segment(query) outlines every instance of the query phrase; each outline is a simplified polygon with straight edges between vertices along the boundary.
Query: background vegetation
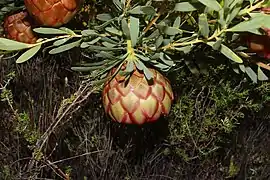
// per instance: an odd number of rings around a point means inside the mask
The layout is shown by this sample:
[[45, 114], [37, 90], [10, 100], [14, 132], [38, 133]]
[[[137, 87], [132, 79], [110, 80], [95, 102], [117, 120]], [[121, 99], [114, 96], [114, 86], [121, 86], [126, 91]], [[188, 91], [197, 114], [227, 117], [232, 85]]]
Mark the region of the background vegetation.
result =
[[[15, 64], [16, 58], [5, 58], [1, 55], [0, 64], [0, 88], [1, 92], [0, 113], [0, 179], [114, 179], [136, 180], [141, 179], [165, 180], [178, 179], [270, 179], [270, 173], [270, 86], [270, 82], [259, 82], [255, 84], [245, 74], [237, 74], [227, 65], [228, 61], [222, 54], [212, 51], [202, 45], [198, 50], [187, 57], [192, 62], [205, 61], [209, 71], [190, 72], [185, 63], [176, 65], [180, 68], [168, 75], [173, 87], [176, 98], [169, 117], [161, 118], [158, 122], [141, 126], [117, 124], [105, 116], [101, 101], [100, 94], [90, 90], [86, 83], [80, 78], [81, 74], [70, 70], [75, 60], [83, 60], [84, 56], [78, 57], [78, 48], [61, 54], [44, 56], [40, 54], [31, 60], [23, 64]], [[83, 10], [75, 19], [73, 23], [77, 23], [83, 16]], [[90, 2], [89, 9], [85, 8], [88, 12], [93, 7]], [[54, 132], [47, 136], [45, 132]], [[214, 58], [220, 60], [213, 63]]]

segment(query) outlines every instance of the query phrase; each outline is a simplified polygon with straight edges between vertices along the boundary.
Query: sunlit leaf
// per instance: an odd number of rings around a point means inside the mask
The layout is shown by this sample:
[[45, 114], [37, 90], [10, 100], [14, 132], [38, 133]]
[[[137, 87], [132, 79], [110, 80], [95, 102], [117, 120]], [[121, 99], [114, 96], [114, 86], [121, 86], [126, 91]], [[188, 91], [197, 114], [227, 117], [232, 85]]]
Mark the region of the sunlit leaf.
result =
[[206, 6], [216, 11], [218, 11], [222, 8], [220, 4], [215, 0], [197, 0]]
[[40, 27], [38, 28], [34, 28], [33, 31], [40, 34], [69, 34], [68, 32], [58, 29], [54, 28], [50, 28]]
[[173, 27], [178, 28], [180, 27], [181, 19], [181, 17], [179, 15], [175, 20], [173, 24]]
[[142, 6], [141, 9], [141, 11], [145, 14], [154, 16], [156, 13], [155, 9], [153, 8], [155, 7], [149, 6]]
[[247, 74], [254, 83], [257, 83], [257, 75], [250, 67], [246, 67], [245, 70]]
[[174, 9], [174, 11], [186, 12], [195, 11], [200, 7], [198, 4], [199, 3], [187, 2], [179, 2], [181, 3], [176, 3]]
[[130, 31], [132, 46], [133, 48], [137, 43], [137, 42], [139, 34], [139, 19], [132, 16], [130, 18]]
[[12, 51], [16, 50], [20, 50], [29, 48], [33, 46], [32, 44], [29, 44], [16, 41], [4, 38], [1, 38], [0, 36], [0, 50]]
[[206, 38], [208, 38], [209, 34], [209, 27], [206, 14], [200, 14], [199, 17], [199, 31], [202, 36]]
[[[243, 63], [243, 60], [229, 48], [226, 46], [222, 44], [221, 45], [221, 46], [219, 50], [220, 52], [228, 58], [235, 62], [239, 63]], [[207, 44], [211, 46], [212, 48], [215, 42], [207, 42]]]
[[258, 80], [263, 81], [268, 81], [269, 79], [264, 73], [258, 65], [257, 75], [258, 73]]
[[72, 38], [69, 37], [67, 38], [60, 39], [54, 42], [53, 45], [55, 46], [59, 46], [65, 43]]
[[127, 38], [128, 39], [130, 39], [130, 32], [127, 21], [124, 17], [121, 21], [122, 30], [125, 35]]
[[29, 49], [20, 56], [16, 61], [16, 63], [21, 63], [25, 62], [31, 58], [40, 50], [41, 46], [42, 45], [39, 45], [35, 46]]

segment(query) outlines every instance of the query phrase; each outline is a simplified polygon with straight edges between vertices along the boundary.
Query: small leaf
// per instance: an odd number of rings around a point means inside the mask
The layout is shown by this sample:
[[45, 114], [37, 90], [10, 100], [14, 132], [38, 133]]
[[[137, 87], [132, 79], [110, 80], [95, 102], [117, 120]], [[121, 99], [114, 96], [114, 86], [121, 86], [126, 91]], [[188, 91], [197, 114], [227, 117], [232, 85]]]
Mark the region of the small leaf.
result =
[[132, 61], [128, 61], [125, 71], [129, 73], [131, 73], [134, 69], [134, 63]]
[[150, 61], [150, 58], [147, 57], [142, 55], [136, 54], [135, 54], [138, 58], [144, 61]]
[[180, 27], [181, 19], [181, 17], [179, 15], [175, 20], [173, 24], [173, 27], [178, 28]]
[[129, 14], [143, 14], [143, 12], [141, 10], [141, 6], [137, 6], [127, 12], [131, 13]]
[[163, 53], [160, 53], [160, 58], [166, 65], [170, 66], [174, 66], [174, 63], [169, 56]]
[[1, 38], [0, 36], [0, 50], [10, 51], [19, 50], [25, 49], [29, 48], [33, 46], [33, 44], [29, 44], [20, 42], [17, 41], [4, 38]]
[[53, 28], [48, 28], [40, 27], [38, 28], [34, 28], [33, 31], [40, 34], [70, 34], [67, 32], [59, 29]]
[[216, 50], [220, 50], [222, 42], [222, 39], [218, 39], [213, 45], [213, 49]]
[[99, 14], [95, 17], [99, 20], [102, 21], [108, 21], [112, 19], [112, 16], [110, 14], [104, 13], [103, 14]]
[[81, 40], [79, 40], [77, 41], [63, 45], [53, 49], [49, 51], [49, 54], [55, 54], [63, 52], [71, 49], [75, 47], [80, 45]]
[[133, 47], [137, 44], [137, 40], [139, 35], [139, 19], [132, 16], [130, 18], [130, 31], [132, 46]]
[[155, 9], [153, 8], [155, 7], [149, 6], [143, 6], [142, 5], [141, 10], [144, 14], [154, 16], [156, 13]]
[[58, 40], [53, 43], [54, 46], [59, 46], [67, 42], [67, 41], [71, 39], [70, 36], [69, 38], [65, 38], [61, 39]]
[[186, 12], [195, 11], [197, 10], [199, 6], [198, 5], [197, 3], [187, 2], [179, 2], [181, 3], [176, 3], [174, 9], [174, 11]]
[[209, 27], [206, 14], [200, 14], [199, 19], [199, 31], [202, 36], [206, 38], [208, 38], [209, 34]]
[[112, 48], [116, 46], [116, 44], [114, 44], [106, 42], [102, 42], [102, 46], [103, 45], [109, 48]]
[[22, 63], [30, 59], [31, 58], [40, 50], [41, 46], [42, 45], [39, 45], [35, 46], [29, 49], [20, 56], [16, 61], [16, 63]]
[[258, 65], [258, 80], [263, 81], [268, 81], [269, 79], [264, 73]]
[[206, 6], [216, 11], [220, 11], [218, 10], [222, 9], [221, 5], [215, 0], [197, 0]]
[[269, 15], [265, 15], [261, 14], [263, 15], [253, 17], [249, 20], [245, 21], [243, 21], [237, 24], [233, 27], [227, 30], [227, 31], [238, 32], [246, 32], [253, 31], [267, 25], [268, 22], [270, 22], [270, 17]]
[[[221, 49], [220, 47], [219, 51], [228, 58], [235, 62], [239, 63], [243, 63], [243, 60], [231, 50], [231, 49], [226, 46], [222, 44], [221, 45]], [[215, 42], [208, 42], [207, 44], [211, 46], [212, 48]]]
[[163, 25], [159, 25], [157, 26], [160, 30], [161, 31], [166, 34], [168, 35], [172, 35], [173, 36], [178, 34], [182, 34], [182, 30], [179, 29], [174, 27], [171, 27]]
[[98, 34], [93, 30], [85, 30], [81, 31], [82, 36], [97, 36]]
[[74, 35], [76, 33], [74, 31], [66, 27], [60, 27], [59, 29], [66, 32], [71, 35]]
[[128, 24], [125, 18], [124, 17], [121, 21], [122, 30], [125, 35], [127, 38], [128, 39], [130, 39], [130, 31], [128, 25]]
[[160, 46], [163, 42], [163, 36], [161, 34], [157, 39], [155, 43], [156, 48], [160, 47]]
[[122, 10], [122, 5], [119, 0], [113, 0], [113, 2], [117, 9], [120, 11]]
[[257, 83], [257, 75], [250, 67], [246, 67], [245, 69], [247, 74], [251, 79], [254, 83]]
[[113, 34], [120, 36], [122, 36], [122, 31], [119, 30], [113, 27], [106, 27], [105, 30]]

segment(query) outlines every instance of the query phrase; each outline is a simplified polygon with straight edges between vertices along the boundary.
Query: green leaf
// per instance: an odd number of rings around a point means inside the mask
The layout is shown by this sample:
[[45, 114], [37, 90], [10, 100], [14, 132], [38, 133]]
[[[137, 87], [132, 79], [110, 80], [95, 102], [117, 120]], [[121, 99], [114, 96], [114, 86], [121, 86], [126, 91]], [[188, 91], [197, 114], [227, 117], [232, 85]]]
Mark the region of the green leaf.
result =
[[84, 30], [82, 31], [81, 32], [82, 36], [96, 36], [99, 34], [97, 33], [93, 30]]
[[257, 83], [257, 75], [250, 67], [246, 67], [245, 70], [247, 74], [254, 83]]
[[98, 37], [88, 42], [81, 42], [83, 43], [79, 46], [82, 48], [86, 48], [89, 47], [89, 46], [94, 44], [98, 42], [101, 38], [102, 37]]
[[222, 42], [222, 39], [219, 39], [214, 43], [212, 48], [215, 50], [220, 50]]
[[54, 42], [53, 45], [55, 46], [59, 46], [65, 43], [72, 38], [69, 37], [67, 38], [60, 39]]
[[121, 11], [123, 7], [122, 6], [122, 5], [119, 0], [113, 0], [113, 2], [116, 7], [119, 11]]
[[147, 57], [139, 54], [135, 54], [136, 56], [137, 57], [142, 60], [145, 61], [150, 61], [150, 58]]
[[106, 27], [105, 30], [113, 34], [120, 36], [122, 36], [122, 31], [119, 30], [113, 27]]
[[141, 10], [144, 14], [154, 16], [156, 13], [155, 9], [153, 8], [155, 7], [149, 6], [143, 6], [142, 5]]
[[130, 31], [132, 46], [133, 47], [137, 44], [137, 40], [139, 36], [139, 19], [132, 16], [130, 18]]
[[156, 48], [161, 47], [159, 46], [163, 43], [163, 39], [164, 40], [162, 35], [160, 35], [157, 39], [155, 43]]
[[208, 38], [209, 34], [209, 27], [206, 14], [200, 14], [199, 17], [199, 31], [202, 36], [206, 38]]
[[109, 48], [112, 48], [116, 46], [116, 44], [114, 44], [107, 42], [102, 42], [102, 46], [103, 45]]
[[161, 54], [160, 52], [160, 58], [162, 61], [163, 62], [167, 65], [170, 66], [174, 66], [174, 62], [172, 61], [170, 57], [162, 52]]
[[179, 29], [174, 27], [170, 27], [165, 25], [157, 25], [158, 29], [160, 29], [160, 31], [168, 35], [174, 36], [175, 35], [184, 33], [183, 32], [183, 31]]
[[31, 47], [35, 45], [32, 44], [29, 44], [16, 41], [4, 38], [1, 38], [0, 36], [0, 50], [10, 51], [19, 50], [26, 49]]
[[137, 6], [127, 12], [131, 13], [129, 14], [143, 14], [142, 9], [141, 11], [141, 6]]
[[181, 19], [181, 17], [179, 15], [175, 20], [173, 24], [173, 27], [178, 28], [180, 27]]
[[121, 21], [122, 30], [125, 35], [127, 38], [128, 39], [130, 39], [130, 32], [127, 21], [124, 17]]
[[192, 46], [190, 45], [188, 45], [183, 47], [177, 48], [175, 48], [175, 50], [179, 51], [185, 54], [189, 53], [192, 49]]
[[[221, 46], [219, 50], [220, 52], [228, 58], [237, 63], [243, 63], [243, 60], [237, 55], [229, 48], [226, 46], [222, 44], [221, 45]], [[207, 42], [207, 44], [211, 46], [212, 48], [215, 42]]]
[[250, 19], [251, 20], [244, 21], [239, 23], [233, 27], [227, 30], [227, 31], [238, 32], [246, 32], [253, 31], [269, 24], [270, 20], [270, 15], [265, 15], [261, 14], [261, 15], [256, 16]]
[[215, 0], [197, 0], [206, 6], [216, 11], [220, 11], [218, 10], [222, 9], [221, 5]]
[[201, 6], [198, 6], [198, 3], [188, 2], [179, 2], [181, 3], [176, 3], [174, 9], [174, 11], [186, 12], [195, 11]]
[[133, 72], [134, 68], [134, 63], [132, 61], [128, 61], [125, 71], [129, 73]]
[[237, 16], [242, 6], [243, 0], [235, 0], [234, 3], [233, 3], [231, 8], [232, 8], [226, 19], [226, 23], [229, 24], [231, 23], [233, 19]]
[[135, 64], [138, 69], [143, 71], [145, 76], [147, 80], [151, 80], [153, 77], [153, 73], [139, 60], [134, 62], [136, 63]]
[[75, 47], [80, 45], [81, 40], [79, 40], [77, 41], [63, 45], [53, 49], [49, 51], [49, 54], [55, 54], [63, 52], [71, 49]]
[[74, 32], [74, 31], [66, 27], [60, 27], [59, 29], [66, 32], [71, 35], [77, 34]]
[[264, 73], [258, 65], [258, 73], [257, 71], [258, 76], [258, 80], [263, 81], [268, 81], [269, 79]]
[[16, 61], [16, 63], [21, 63], [25, 62], [31, 58], [40, 50], [41, 46], [42, 45], [39, 45], [35, 46], [29, 49], [20, 56]]
[[103, 14], [99, 14], [95, 17], [99, 20], [102, 21], [108, 21], [112, 19], [112, 16], [110, 14], [104, 13]]
[[33, 31], [40, 34], [69, 34], [68, 32], [58, 29], [54, 28], [50, 28], [40, 27], [38, 28], [34, 28]]

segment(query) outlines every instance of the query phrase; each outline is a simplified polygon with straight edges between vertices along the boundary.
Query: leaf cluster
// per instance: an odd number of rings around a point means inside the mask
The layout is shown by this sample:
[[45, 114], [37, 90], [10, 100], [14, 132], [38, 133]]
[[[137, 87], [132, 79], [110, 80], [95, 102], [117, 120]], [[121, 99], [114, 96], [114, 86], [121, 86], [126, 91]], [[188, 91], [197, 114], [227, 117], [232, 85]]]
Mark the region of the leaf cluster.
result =
[[[92, 54], [99, 60], [94, 62], [91, 58], [90, 61], [72, 68], [77, 71], [91, 71], [91, 76], [94, 78], [98, 77], [105, 78], [106, 73], [113, 68], [117, 68], [116, 74], [120, 71], [123, 75], [129, 76], [136, 68], [144, 73], [145, 77], [150, 80], [153, 76], [148, 67], [156, 68], [164, 72], [177, 69], [177, 62], [185, 61], [185, 57], [191, 53], [202, 44], [210, 48], [214, 51], [218, 51], [230, 60], [231, 66], [236, 73], [246, 73], [255, 83], [258, 80], [268, 80], [268, 78], [261, 68], [270, 69], [260, 63], [257, 63], [257, 73], [252, 69], [250, 57], [246, 51], [247, 47], [243, 46], [240, 42], [242, 35], [248, 33], [259, 35], [263, 35], [266, 33], [261, 28], [270, 28], [270, 15], [256, 10], [269, 5], [269, 1], [247, 0], [194, 0], [190, 1], [154, 0], [142, 1], [120, 0], [113, 0], [113, 6], [111, 11], [96, 15], [96, 21], [90, 23], [90, 27], [77, 33], [70, 29], [63, 27], [58, 29], [52, 28], [37, 28], [33, 30], [40, 34], [50, 34], [56, 36], [53, 38], [42, 38], [35, 44], [27, 44], [1, 38], [0, 41], [0, 50], [13, 51], [28, 49], [17, 59], [17, 63], [21, 63], [28, 60], [32, 57], [40, 50], [42, 45], [53, 41], [53, 44], [44, 48], [44, 50], [51, 49], [48, 53], [53, 54], [61, 53], [76, 47], [80, 47], [83, 53], [87, 55]], [[125, 70], [120, 69], [124, 64]]]

